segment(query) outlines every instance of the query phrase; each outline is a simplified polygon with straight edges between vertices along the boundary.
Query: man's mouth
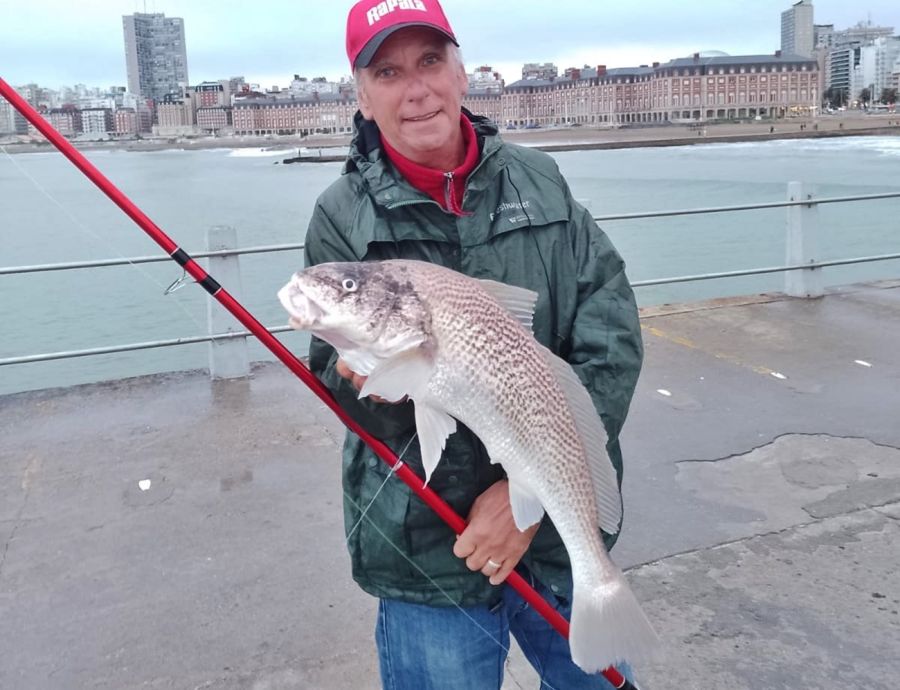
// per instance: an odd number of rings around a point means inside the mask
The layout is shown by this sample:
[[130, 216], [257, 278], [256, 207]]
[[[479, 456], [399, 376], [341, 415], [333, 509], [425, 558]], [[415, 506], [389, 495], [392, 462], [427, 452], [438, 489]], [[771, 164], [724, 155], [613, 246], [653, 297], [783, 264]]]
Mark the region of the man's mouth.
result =
[[427, 121], [435, 117], [441, 111], [437, 110], [427, 114], [419, 116], [413, 117], [407, 117], [403, 119], [408, 122], [422, 122]]

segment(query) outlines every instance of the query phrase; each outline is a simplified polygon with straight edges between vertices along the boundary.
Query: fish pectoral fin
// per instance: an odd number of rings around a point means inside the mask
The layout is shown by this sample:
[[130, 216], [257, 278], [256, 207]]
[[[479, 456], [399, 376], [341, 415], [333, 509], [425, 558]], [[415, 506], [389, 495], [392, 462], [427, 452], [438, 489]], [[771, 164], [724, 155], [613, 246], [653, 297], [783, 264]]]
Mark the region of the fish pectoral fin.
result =
[[609, 534], [616, 534], [619, 530], [622, 514], [622, 505], [617, 474], [606, 448], [608, 437], [602, 421], [586, 388], [569, 363], [555, 355], [543, 346], [540, 346], [569, 405], [584, 452], [590, 475], [598, 511], [599, 527]]
[[427, 485], [433, 472], [439, 461], [449, 435], [456, 431], [456, 420], [445, 412], [441, 410], [423, 403], [415, 402], [415, 416], [422, 461], [425, 472], [425, 484]]
[[523, 484], [509, 479], [509, 490], [510, 504], [517, 529], [523, 532], [527, 529], [541, 520], [545, 511], [537, 497]]
[[343, 349], [338, 351], [340, 358], [344, 360], [351, 370], [355, 373], [361, 376], [368, 376], [378, 364], [378, 359], [372, 354], [364, 350], [352, 349]]
[[488, 293], [504, 308], [508, 311], [531, 333], [533, 329], [533, 315], [538, 294], [530, 290], [487, 279], [479, 279], [478, 284]]
[[432, 364], [426, 353], [417, 347], [377, 363], [368, 373], [368, 377], [360, 391], [359, 398], [375, 395], [392, 402], [400, 401], [406, 396], [413, 397], [427, 385], [432, 373]]

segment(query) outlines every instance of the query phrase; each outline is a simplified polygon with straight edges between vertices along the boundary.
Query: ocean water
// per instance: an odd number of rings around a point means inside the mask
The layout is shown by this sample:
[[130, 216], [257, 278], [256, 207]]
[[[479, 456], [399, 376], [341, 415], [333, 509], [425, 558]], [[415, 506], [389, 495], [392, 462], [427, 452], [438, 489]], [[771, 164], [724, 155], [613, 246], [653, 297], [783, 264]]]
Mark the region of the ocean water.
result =
[[[900, 191], [900, 137], [857, 137], [603, 151], [581, 151], [553, 154], [575, 194], [596, 215], [779, 201], [785, 199], [789, 180], [814, 185], [818, 197]], [[87, 152], [92, 162], [143, 209], [151, 219], [189, 252], [204, 251], [206, 230], [218, 224], [236, 227], [240, 246], [301, 242], [316, 197], [340, 173], [340, 163], [277, 165], [289, 152], [248, 149], [138, 153], [119, 151]], [[0, 277], [0, 358], [205, 334], [207, 296], [193, 284], [166, 296], [164, 290], [182, 271], [171, 263]], [[60, 154], [46, 152], [8, 156], [0, 152], [0, 267], [160, 254], [159, 248]], [[632, 281], [784, 264], [785, 208], [710, 215], [608, 222], [602, 225], [624, 257]], [[207, 344], [201, 344], [75, 359], [0, 367], [0, 394], [207, 366]], [[900, 199], [824, 205], [819, 210], [819, 257], [828, 259], [900, 252]], [[242, 256], [242, 286], [226, 285], [266, 326], [283, 325], [285, 318], [274, 294], [303, 260], [299, 252]], [[639, 303], [647, 305], [782, 289], [783, 274], [638, 288]], [[824, 270], [827, 285], [899, 277], [900, 260]], [[281, 335], [286, 345], [301, 355], [307, 346], [302, 333]], [[252, 342], [252, 359], [271, 359], [267, 351]]]

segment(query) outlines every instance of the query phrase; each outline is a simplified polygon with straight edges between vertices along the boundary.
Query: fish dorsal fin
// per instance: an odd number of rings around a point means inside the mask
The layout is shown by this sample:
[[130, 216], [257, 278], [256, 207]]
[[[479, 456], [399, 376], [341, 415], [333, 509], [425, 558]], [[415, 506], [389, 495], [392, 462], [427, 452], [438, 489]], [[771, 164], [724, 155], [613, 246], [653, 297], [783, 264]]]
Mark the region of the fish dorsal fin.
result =
[[569, 404], [582, 445], [584, 449], [596, 499], [599, 517], [599, 526], [610, 535], [618, 532], [622, 514], [621, 498], [616, 472], [608, 455], [606, 448], [608, 437], [602, 422], [585, 387], [568, 363], [555, 355], [543, 346], [539, 345], [555, 376]]
[[422, 461], [425, 472], [425, 484], [427, 485], [433, 472], [439, 461], [447, 439], [456, 429], [456, 420], [441, 410], [424, 403], [415, 402], [415, 408], [416, 430], [418, 435]]
[[523, 532], [528, 528], [541, 520], [545, 511], [537, 497], [522, 483], [516, 481], [510, 477], [508, 486], [509, 490], [510, 504], [515, 523], [518, 530]]
[[414, 398], [423, 392], [431, 377], [433, 366], [431, 359], [421, 347], [414, 347], [384, 360], [377, 361], [376, 366], [369, 369], [366, 380], [359, 393], [360, 399], [369, 395], [375, 395], [392, 402], [400, 401], [406, 396]]
[[523, 288], [487, 279], [479, 279], [477, 283], [508, 311], [531, 333], [533, 315], [538, 296], [536, 292]]

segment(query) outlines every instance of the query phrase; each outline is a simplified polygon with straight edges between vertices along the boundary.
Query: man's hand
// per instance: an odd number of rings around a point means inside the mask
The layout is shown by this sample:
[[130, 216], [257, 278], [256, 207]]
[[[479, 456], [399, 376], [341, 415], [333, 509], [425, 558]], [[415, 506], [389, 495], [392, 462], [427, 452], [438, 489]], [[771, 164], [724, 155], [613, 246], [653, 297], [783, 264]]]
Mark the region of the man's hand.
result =
[[[468, 516], [468, 526], [458, 538], [454, 546], [454, 555], [466, 559], [467, 568], [474, 571], [479, 570], [489, 577], [491, 584], [499, 585], [508, 577], [526, 551], [540, 526], [539, 522], [521, 533], [515, 525], [509, 501], [508, 480], [500, 480], [490, 487], [475, 500]], [[490, 560], [501, 567], [497, 568], [487, 562]]]
[[352, 371], [344, 360], [338, 357], [335, 364], [335, 369], [338, 375], [347, 380], [352, 384], [357, 391], [360, 391], [365, 382], [368, 377], [361, 376]]
[[[335, 365], [335, 369], [339, 376], [349, 381], [357, 391], [360, 391], [368, 377], [359, 375], [351, 370], [344, 360], [337, 358]], [[379, 396], [369, 395], [368, 397], [377, 403], [394, 404], [398, 404], [406, 401], [406, 397], [394, 403]]]

